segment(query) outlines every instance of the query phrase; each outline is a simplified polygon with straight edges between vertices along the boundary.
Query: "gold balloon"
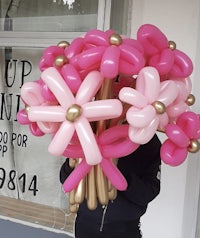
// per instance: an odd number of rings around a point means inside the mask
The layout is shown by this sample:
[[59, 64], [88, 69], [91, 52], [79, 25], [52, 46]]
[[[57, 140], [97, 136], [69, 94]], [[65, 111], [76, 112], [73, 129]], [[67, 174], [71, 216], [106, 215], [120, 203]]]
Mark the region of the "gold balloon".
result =
[[163, 114], [164, 113], [166, 108], [164, 104], [163, 103], [159, 101], [155, 101], [152, 105], [155, 109], [158, 115], [159, 114]]
[[112, 201], [116, 199], [117, 195], [117, 191], [113, 186], [113, 189], [108, 192], [109, 201], [110, 200]]
[[169, 47], [171, 50], [175, 50], [176, 48], [176, 43], [174, 41], [170, 41], [168, 42], [169, 46]]
[[31, 106], [25, 106], [25, 110], [26, 114], [28, 114], [30, 107]]
[[90, 171], [88, 175], [87, 176], [87, 192], [86, 190], [87, 194], [87, 205], [90, 210], [95, 210], [97, 206], [97, 197], [96, 190], [95, 179], [95, 175], [94, 166]]
[[65, 56], [61, 55], [62, 56], [57, 56], [54, 62], [55, 66], [61, 67], [68, 62], [68, 60]]
[[69, 158], [69, 164], [70, 168], [75, 168], [75, 167], [77, 163], [77, 161], [75, 159]]
[[107, 179], [103, 172], [101, 167], [99, 166], [101, 165], [96, 165], [95, 168], [96, 176], [96, 180], [97, 194], [99, 202], [103, 205], [106, 205], [108, 202], [108, 186]]
[[69, 202], [71, 205], [75, 204], [75, 190], [72, 190], [69, 194]]
[[118, 34], [112, 34], [110, 37], [110, 44], [112, 45], [116, 45], [117, 46], [121, 44], [122, 43], [122, 39], [120, 35]]
[[78, 204], [82, 203], [84, 199], [85, 195], [85, 191], [86, 187], [85, 189], [86, 184], [86, 180], [84, 177], [79, 183], [76, 189], [75, 194], [75, 202]]
[[190, 106], [194, 105], [195, 101], [195, 96], [193, 94], [189, 94], [186, 100], [186, 104], [189, 106]]
[[62, 48], [65, 48], [69, 46], [71, 44], [67, 41], [61, 41], [56, 45]]
[[77, 121], [75, 120], [80, 117], [82, 113], [82, 109], [81, 106], [77, 105], [79, 104], [74, 104], [70, 107], [69, 107], [66, 113], [66, 120], [70, 121], [71, 122]]
[[190, 144], [188, 148], [188, 151], [192, 153], [195, 153], [199, 151], [200, 149], [200, 144], [198, 140], [192, 140], [191, 139]]
[[79, 205], [77, 204], [70, 204], [70, 205], [69, 209], [71, 213], [76, 213], [78, 211]]

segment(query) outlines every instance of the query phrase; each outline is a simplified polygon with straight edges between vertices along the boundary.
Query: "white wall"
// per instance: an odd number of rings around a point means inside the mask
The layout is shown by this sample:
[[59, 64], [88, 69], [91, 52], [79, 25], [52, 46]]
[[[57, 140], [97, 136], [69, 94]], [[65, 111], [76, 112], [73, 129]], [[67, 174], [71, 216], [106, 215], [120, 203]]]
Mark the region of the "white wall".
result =
[[[142, 229], [144, 238], [195, 238], [196, 223], [199, 191], [199, 161], [200, 153], [198, 154], [190, 155], [185, 163], [178, 167], [172, 167], [162, 164], [161, 187], [161, 193], [149, 206], [147, 213], [142, 217]], [[199, 14], [200, 4], [200, 0], [170, 0], [166, 1], [162, 0], [133, 0], [133, 7], [132, 11], [133, 15], [132, 20], [132, 26], [131, 35], [135, 37], [136, 32], [140, 25], [146, 23], [150, 23], [157, 26], [167, 35], [168, 39], [176, 42], [177, 48], [183, 51], [189, 55], [193, 61], [195, 65], [194, 73], [192, 75], [194, 93], [197, 101], [193, 109], [195, 112], [200, 113], [199, 103], [200, 99], [199, 90], [200, 92], [200, 83], [197, 81], [200, 80], [200, 57], [200, 39], [199, 32], [200, 21]]]

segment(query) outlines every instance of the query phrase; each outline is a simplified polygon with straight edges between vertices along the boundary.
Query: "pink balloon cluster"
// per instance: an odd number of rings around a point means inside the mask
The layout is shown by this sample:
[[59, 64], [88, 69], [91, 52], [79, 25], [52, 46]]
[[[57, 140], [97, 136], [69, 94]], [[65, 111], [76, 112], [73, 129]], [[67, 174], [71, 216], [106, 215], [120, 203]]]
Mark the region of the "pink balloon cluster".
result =
[[[26, 107], [18, 112], [18, 120], [21, 125], [29, 125], [32, 135], [39, 136], [46, 134], [53, 135], [49, 147], [49, 152], [54, 155], [64, 156], [76, 159], [81, 157], [81, 163], [76, 167], [63, 186], [65, 191], [71, 191], [87, 173], [91, 170], [92, 166], [99, 164], [107, 177], [118, 190], [126, 189], [126, 181], [112, 161], [113, 158], [120, 158], [136, 150], [140, 145], [148, 142], [157, 131], [163, 131], [168, 138], [162, 145], [161, 157], [164, 162], [173, 166], [181, 164], [185, 160], [188, 151], [193, 152], [199, 149], [198, 141], [200, 132], [200, 123], [199, 116], [190, 110], [190, 106], [194, 103], [195, 99], [191, 93], [192, 85], [189, 77], [193, 70], [192, 62], [186, 54], [177, 49], [175, 42], [171, 41], [155, 26], [150, 24], [145, 24], [138, 29], [137, 40], [122, 36], [111, 30], [105, 32], [98, 30], [90, 30], [84, 36], [76, 38], [70, 43], [62, 42], [55, 46], [51, 46], [44, 50], [39, 66], [42, 72], [39, 81], [25, 83], [21, 90], [21, 97]], [[103, 92], [104, 97], [102, 99], [101, 90], [109, 80], [111, 86]], [[98, 126], [102, 121], [106, 121], [104, 130], [96, 131]]]

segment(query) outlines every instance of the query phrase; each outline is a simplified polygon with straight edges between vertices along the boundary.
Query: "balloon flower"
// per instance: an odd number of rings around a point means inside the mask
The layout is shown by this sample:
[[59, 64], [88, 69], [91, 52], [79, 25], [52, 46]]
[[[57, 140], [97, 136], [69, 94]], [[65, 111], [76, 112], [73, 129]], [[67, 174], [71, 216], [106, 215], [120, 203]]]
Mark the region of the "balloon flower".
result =
[[191, 106], [195, 103], [195, 97], [192, 93], [192, 83], [190, 76], [193, 70], [193, 65], [191, 59], [184, 52], [179, 49], [174, 41], [169, 41], [167, 36], [155, 26], [150, 24], [144, 24], [138, 29], [136, 39], [121, 35], [112, 30], [103, 31], [95, 29], [89, 30], [86, 34], [76, 38], [70, 42], [62, 41], [45, 49], [39, 63], [41, 74], [40, 78], [34, 82], [28, 82], [23, 85], [21, 91], [21, 98], [25, 108], [19, 111], [17, 117], [20, 124], [29, 126], [31, 133], [35, 136], [50, 135], [51, 139], [48, 149], [49, 153], [55, 156], [61, 156], [68, 157], [72, 172], [63, 184], [63, 190], [70, 193], [70, 210], [76, 212], [79, 205], [86, 197], [89, 209], [95, 209], [98, 201], [103, 205], [107, 204], [109, 200], [115, 199], [117, 190], [124, 191], [127, 187], [127, 182], [117, 167], [117, 160], [135, 151], [139, 146], [148, 142], [157, 133], [164, 133], [166, 139], [162, 145], [160, 153], [162, 161], [171, 166], [177, 166], [185, 162], [189, 151], [193, 153], [199, 151], [200, 147], [198, 140], [200, 139], [200, 116], [191, 110]]

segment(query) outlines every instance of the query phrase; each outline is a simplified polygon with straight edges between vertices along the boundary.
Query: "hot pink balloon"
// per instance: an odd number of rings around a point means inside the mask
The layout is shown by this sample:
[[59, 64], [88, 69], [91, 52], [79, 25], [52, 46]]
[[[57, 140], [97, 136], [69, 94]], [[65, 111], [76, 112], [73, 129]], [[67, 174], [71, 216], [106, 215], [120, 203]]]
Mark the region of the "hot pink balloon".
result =
[[[112, 158], [120, 158], [125, 156], [131, 153], [137, 149], [139, 145], [132, 142], [128, 137], [128, 125], [118, 125], [120, 126], [115, 126], [106, 130], [101, 133], [97, 139], [100, 149], [101, 149], [102, 159], [101, 163], [99, 164], [102, 169], [104, 173], [108, 178], [111, 183], [116, 189], [120, 190], [124, 190], [127, 188], [127, 184], [126, 180], [116, 166], [112, 161]], [[92, 166], [88, 165], [85, 160], [82, 160], [80, 164], [74, 170], [66, 180], [64, 183], [63, 188], [65, 192], [68, 192], [75, 188], [82, 178], [91, 170]], [[74, 148], [77, 151], [74, 151], [73, 155], [76, 159], [80, 153], [81, 147], [78, 148], [77, 143]], [[66, 149], [65, 154], [67, 156], [69, 156], [70, 150]]]
[[169, 45], [169, 41], [162, 31], [157, 27], [151, 24], [143, 24], [138, 30], [137, 34], [137, 38], [144, 48], [144, 51], [146, 55], [147, 61], [147, 65], [155, 67], [158, 71], [161, 76], [166, 78], [167, 74], [169, 79], [171, 77], [176, 77], [183, 78], [187, 77], [192, 73], [193, 69], [193, 65], [191, 59], [184, 53], [179, 50], [175, 47], [171, 49]]
[[177, 147], [172, 141], [168, 140], [166, 140], [161, 147], [161, 152], [160, 150], [161, 157], [163, 162], [171, 166], [176, 166], [180, 165], [186, 160], [188, 151], [187, 152], [187, 148], [185, 148]]
[[192, 112], [183, 112], [178, 118], [176, 124], [168, 124], [165, 129], [166, 130], [166, 134], [168, 138], [163, 144], [161, 148], [161, 159], [166, 163], [170, 165], [175, 166], [179, 165], [184, 162], [187, 156], [189, 149], [191, 140], [198, 140], [200, 137], [200, 124], [199, 115], [196, 114]]
[[[145, 62], [143, 55], [143, 51], [142, 47], [139, 42], [135, 43], [137, 41], [135, 40], [130, 41], [120, 36], [122, 40], [119, 40], [118, 44], [113, 44], [110, 38], [114, 33], [114, 31], [109, 31], [105, 32], [98, 30], [91, 30], [86, 33], [84, 40], [86, 45], [91, 45], [91, 48], [82, 52], [78, 58], [78, 61], [80, 68], [85, 69], [94, 65], [98, 63], [98, 67], [105, 78], [115, 78], [119, 73], [128, 74], [137, 74], [140, 69], [144, 66]], [[131, 67], [125, 67], [129, 65]]]

